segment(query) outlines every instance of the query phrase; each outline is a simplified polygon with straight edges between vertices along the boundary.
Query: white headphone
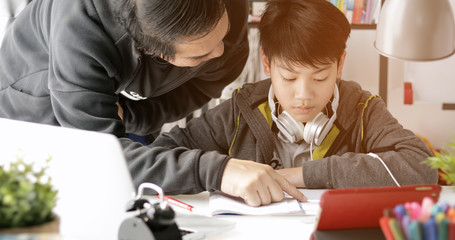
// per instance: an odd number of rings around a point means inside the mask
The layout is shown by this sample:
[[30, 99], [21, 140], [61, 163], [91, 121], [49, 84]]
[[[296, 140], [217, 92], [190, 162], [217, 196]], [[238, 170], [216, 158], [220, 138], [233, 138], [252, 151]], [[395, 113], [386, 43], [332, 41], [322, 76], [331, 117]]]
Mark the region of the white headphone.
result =
[[271, 85], [268, 96], [269, 105], [272, 113], [272, 119], [276, 124], [280, 132], [281, 137], [293, 143], [299, 141], [303, 139], [309, 144], [314, 144], [318, 146], [320, 145], [332, 127], [334, 122], [336, 119], [336, 113], [339, 101], [339, 93], [337, 85], [335, 84], [334, 92], [334, 96], [332, 104], [333, 115], [330, 119], [324, 114], [321, 112], [317, 114], [315, 118], [311, 121], [304, 124], [293, 119], [290, 114], [284, 111], [277, 116], [277, 109], [276, 104], [274, 101], [274, 93]]

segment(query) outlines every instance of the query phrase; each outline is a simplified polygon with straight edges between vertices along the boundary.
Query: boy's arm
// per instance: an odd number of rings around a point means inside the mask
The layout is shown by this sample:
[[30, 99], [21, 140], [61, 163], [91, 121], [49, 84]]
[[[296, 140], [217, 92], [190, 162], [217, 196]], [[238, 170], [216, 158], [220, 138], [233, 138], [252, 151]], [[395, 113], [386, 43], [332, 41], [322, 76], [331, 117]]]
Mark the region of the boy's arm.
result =
[[[374, 98], [369, 104], [364, 113], [364, 138], [361, 143], [359, 139], [357, 143], [362, 145], [364, 153], [349, 152], [338, 155], [334, 155], [321, 159], [304, 163], [302, 168], [303, 176], [306, 187], [311, 188], [340, 188], [355, 187], [378, 186], [392, 186], [396, 185], [395, 183], [380, 160], [367, 154], [367, 153], [372, 152], [378, 155], [389, 169], [394, 177], [400, 185], [423, 184], [428, 184], [437, 183], [437, 171], [431, 169], [427, 166], [420, 163], [432, 154], [424, 142], [417, 137], [413, 132], [403, 128], [387, 109], [383, 101], [378, 98]], [[361, 134], [351, 134], [359, 136]]]
[[164, 133], [158, 136], [153, 143], [147, 146], [137, 145], [126, 146], [125, 153], [134, 182], [137, 186], [143, 182], [152, 182], [162, 187], [166, 193], [171, 194], [197, 193], [203, 191], [210, 191], [219, 190], [223, 170], [229, 158], [227, 154], [228, 144], [228, 139], [232, 133], [228, 130], [234, 128], [232, 121], [231, 102], [226, 101], [197, 118], [195, 118], [188, 122], [185, 128], [174, 127], [169, 133]]
[[273, 201], [284, 199], [283, 191], [302, 201], [307, 200], [296, 188], [277, 173], [269, 166], [251, 161], [235, 159], [231, 159], [227, 153], [234, 134], [236, 119], [234, 111], [233, 101], [229, 100], [210, 110], [198, 118], [192, 119], [185, 128], [174, 127], [169, 133], [161, 134], [150, 146], [134, 145], [127, 145], [125, 152], [135, 185], [145, 182], [152, 182], [162, 187], [165, 192], [171, 194], [195, 193], [207, 190], [208, 191], [220, 190], [230, 195], [242, 197], [249, 204], [255, 206], [268, 204]]

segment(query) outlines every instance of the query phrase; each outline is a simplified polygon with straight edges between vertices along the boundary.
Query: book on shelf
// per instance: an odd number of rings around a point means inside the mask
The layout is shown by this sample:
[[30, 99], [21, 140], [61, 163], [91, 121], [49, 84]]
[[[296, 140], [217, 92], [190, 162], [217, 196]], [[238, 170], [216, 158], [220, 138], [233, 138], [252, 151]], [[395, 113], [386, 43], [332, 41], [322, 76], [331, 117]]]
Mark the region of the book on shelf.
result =
[[[381, 0], [326, 0], [335, 6], [344, 13], [350, 24], [376, 24], [378, 19], [381, 7]], [[267, 0], [248, 0], [250, 9], [249, 15], [248, 22], [252, 23], [256, 23], [260, 22], [261, 15], [265, 8]]]
[[355, 0], [345, 0], [347, 1], [346, 6], [346, 10], [345, 15], [348, 20], [348, 22], [352, 24], [352, 20], [353, 16], [354, 6]]
[[248, 1], [249, 5], [249, 13], [248, 22], [252, 23], [256, 23], [260, 22], [260, 19], [263, 12], [265, 8], [267, 0], [250, 0]]
[[344, 13], [350, 24], [376, 24], [378, 19], [381, 6], [381, 0], [327, 0], [335, 6]]
[[211, 215], [293, 215], [316, 216], [319, 211], [319, 200], [322, 194], [326, 190], [316, 189], [299, 189], [308, 199], [308, 202], [301, 202], [287, 195], [282, 201], [269, 204], [270, 205], [256, 207], [252, 207], [246, 204], [243, 199], [229, 196], [219, 192], [214, 192], [210, 194], [209, 203], [209, 207]]

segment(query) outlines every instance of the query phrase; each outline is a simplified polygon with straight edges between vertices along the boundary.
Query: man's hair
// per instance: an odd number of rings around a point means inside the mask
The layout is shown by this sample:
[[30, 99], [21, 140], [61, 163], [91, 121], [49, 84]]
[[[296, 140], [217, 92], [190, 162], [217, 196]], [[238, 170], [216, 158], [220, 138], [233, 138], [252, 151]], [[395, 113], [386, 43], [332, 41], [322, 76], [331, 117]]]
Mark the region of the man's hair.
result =
[[175, 48], [175, 43], [183, 38], [202, 37], [210, 32], [217, 24], [226, 10], [228, 0], [120, 0], [116, 6], [116, 15], [118, 20], [135, 42], [137, 48], [143, 51], [156, 56], [162, 56], [165, 60], [174, 59], [176, 51]]
[[350, 25], [343, 13], [334, 6], [328, 0], [268, 0], [266, 9], [263, 14], [259, 27], [260, 33], [260, 40], [264, 53], [269, 60], [277, 59], [282, 63], [289, 66], [297, 64], [310, 66], [314, 67], [321, 64], [328, 64], [339, 61], [346, 47], [346, 42], [350, 32]]

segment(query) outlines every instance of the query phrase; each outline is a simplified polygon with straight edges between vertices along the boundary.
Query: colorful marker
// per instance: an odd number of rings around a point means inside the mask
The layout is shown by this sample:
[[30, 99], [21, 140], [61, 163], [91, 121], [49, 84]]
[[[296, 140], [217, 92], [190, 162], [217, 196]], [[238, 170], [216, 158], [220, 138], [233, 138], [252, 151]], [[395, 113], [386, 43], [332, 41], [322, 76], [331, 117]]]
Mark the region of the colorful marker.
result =
[[435, 217], [436, 222], [438, 230], [438, 240], [447, 240], [448, 238], [448, 225], [449, 221], [448, 220], [443, 212], [439, 212]]
[[423, 229], [424, 239], [427, 240], [438, 240], [438, 236], [437, 234], [438, 232], [435, 220], [433, 218], [429, 218], [426, 222], [423, 223]]
[[419, 218], [421, 222], [425, 222], [430, 218], [431, 214], [431, 209], [434, 204], [433, 200], [429, 197], [424, 197], [422, 201], [422, 203], [420, 211]]
[[398, 221], [394, 218], [390, 218], [388, 222], [389, 226], [395, 240], [406, 240], [405, 236]]
[[421, 225], [419, 221], [415, 220], [411, 221], [409, 228], [411, 235], [411, 239], [416, 240], [423, 240], [423, 236], [421, 228]]

